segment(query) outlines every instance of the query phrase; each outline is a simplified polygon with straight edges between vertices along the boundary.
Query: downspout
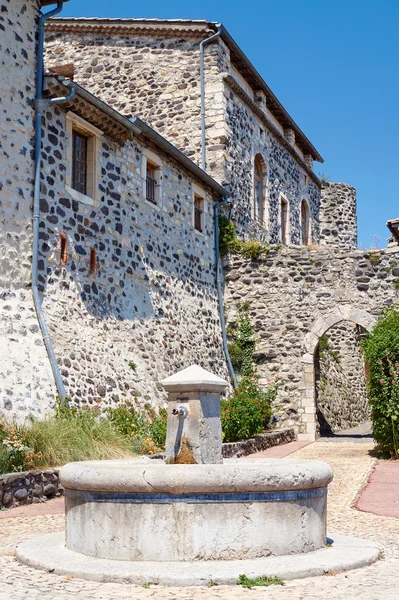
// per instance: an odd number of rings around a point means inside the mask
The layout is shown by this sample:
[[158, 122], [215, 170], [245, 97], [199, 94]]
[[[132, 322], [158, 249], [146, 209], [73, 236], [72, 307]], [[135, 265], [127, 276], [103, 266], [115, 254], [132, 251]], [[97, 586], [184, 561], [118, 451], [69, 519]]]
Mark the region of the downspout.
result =
[[204, 53], [204, 46], [221, 35], [222, 27], [219, 23], [217, 32], [208, 38], [204, 40], [200, 44], [200, 79], [201, 101], [201, 141], [202, 157], [202, 161], [201, 165], [203, 170], [206, 171], [206, 151], [205, 128], [205, 76]]
[[36, 84], [35, 111], [35, 161], [34, 184], [33, 221], [32, 275], [32, 291], [34, 304], [43, 339], [49, 358], [58, 393], [63, 402], [67, 396], [60, 372], [43, 311], [38, 286], [39, 235], [40, 208], [41, 153], [43, 112], [48, 105], [58, 102], [67, 101], [73, 98], [76, 90], [72, 89], [70, 95], [64, 98], [49, 100], [43, 99], [44, 68], [44, 33], [45, 23], [47, 19], [61, 12], [63, 7], [63, 0], [57, 0], [57, 7], [45, 14], [41, 13], [39, 21], [38, 44], [37, 55], [38, 53]]
[[226, 328], [223, 297], [221, 282], [220, 262], [219, 239], [219, 208], [230, 203], [229, 198], [225, 198], [223, 201], [216, 203], [214, 208], [215, 214], [214, 222], [215, 224], [215, 258], [216, 278], [220, 318], [222, 333], [224, 351], [228, 367], [229, 374], [234, 388], [237, 388], [237, 381], [229, 353], [228, 346]]

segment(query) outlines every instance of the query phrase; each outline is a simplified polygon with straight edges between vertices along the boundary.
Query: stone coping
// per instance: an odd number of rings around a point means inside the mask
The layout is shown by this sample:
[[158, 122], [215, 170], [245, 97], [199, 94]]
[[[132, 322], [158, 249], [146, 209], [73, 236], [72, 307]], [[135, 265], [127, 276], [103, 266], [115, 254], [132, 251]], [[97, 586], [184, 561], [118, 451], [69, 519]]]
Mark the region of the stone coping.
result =
[[123, 561], [95, 558], [74, 552], [66, 548], [63, 533], [54, 533], [35, 537], [18, 545], [16, 552], [17, 559], [29, 566], [53, 573], [102, 582], [116, 582], [140, 585], [151, 583], [173, 586], [206, 586], [211, 580], [218, 584], [235, 584], [240, 574], [245, 573], [248, 577], [269, 576], [278, 576], [284, 580], [289, 580], [336, 573], [366, 566], [378, 560], [380, 552], [378, 545], [372, 541], [350, 536], [330, 534], [332, 545], [318, 550], [302, 554], [250, 559], [183, 562]]
[[91, 492], [110, 492], [155, 494], [160, 493], [176, 494], [193, 493], [217, 493], [262, 492], [286, 490], [307, 489], [326, 487], [332, 480], [333, 474], [331, 467], [326, 463], [319, 461], [309, 461], [278, 459], [247, 459], [244, 464], [239, 459], [223, 464], [179, 464], [167, 465], [158, 462], [137, 460], [93, 461], [70, 463], [61, 468], [60, 473], [61, 484], [67, 489]]

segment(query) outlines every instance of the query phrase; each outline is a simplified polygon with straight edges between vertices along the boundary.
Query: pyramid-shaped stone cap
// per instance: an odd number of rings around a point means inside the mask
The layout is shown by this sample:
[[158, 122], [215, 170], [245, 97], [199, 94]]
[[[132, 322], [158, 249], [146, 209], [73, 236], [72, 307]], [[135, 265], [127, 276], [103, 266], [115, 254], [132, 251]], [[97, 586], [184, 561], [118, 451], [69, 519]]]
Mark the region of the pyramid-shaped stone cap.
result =
[[227, 381], [219, 377], [197, 365], [193, 365], [167, 378], [160, 382], [166, 391], [171, 392], [209, 391], [212, 392], [222, 392], [228, 385]]

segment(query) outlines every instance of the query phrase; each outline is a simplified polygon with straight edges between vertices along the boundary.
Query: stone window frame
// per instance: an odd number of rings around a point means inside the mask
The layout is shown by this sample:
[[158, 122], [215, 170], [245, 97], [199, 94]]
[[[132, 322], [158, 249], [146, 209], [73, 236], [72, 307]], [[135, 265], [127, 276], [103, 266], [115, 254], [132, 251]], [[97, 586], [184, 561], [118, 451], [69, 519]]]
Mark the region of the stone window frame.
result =
[[[205, 190], [196, 184], [192, 184], [192, 225], [196, 233], [200, 235], [206, 235], [206, 216], [208, 209], [208, 205]], [[201, 230], [197, 229], [195, 225], [195, 207], [196, 199], [200, 199], [202, 201], [202, 205]]]
[[[163, 166], [163, 162], [159, 155], [147, 148], [144, 149], [142, 157], [141, 172], [143, 183], [143, 195], [145, 203], [152, 207], [153, 209], [160, 210], [162, 207], [162, 202], [163, 194], [162, 196]], [[155, 203], [148, 201], [146, 197], [147, 195], [147, 166], [149, 163], [154, 169], [156, 183], [155, 196]]]
[[[101, 130], [74, 113], [70, 111], [66, 116], [67, 150], [67, 165], [65, 189], [74, 199], [82, 203], [96, 207], [100, 205], [99, 177], [101, 172], [100, 157], [103, 133]], [[83, 194], [72, 187], [72, 172], [73, 132], [84, 134], [87, 138], [87, 193]]]
[[[281, 193], [279, 199], [278, 217], [279, 221], [280, 238], [282, 245], [289, 245], [291, 237], [290, 224], [290, 204], [287, 197], [284, 193]], [[283, 203], [286, 207], [286, 241], [283, 240], [282, 221], [282, 207]]]
[[[308, 200], [306, 198], [302, 198], [299, 207], [299, 213], [300, 235], [300, 241], [302, 246], [309, 246], [312, 241], [312, 221], [310, 208]], [[307, 235], [308, 240], [304, 243], [303, 236], [302, 213], [302, 206], [304, 205], [306, 206], [307, 216], [307, 228], [308, 230]]]
[[[260, 152], [258, 152], [254, 155], [253, 164], [253, 181], [252, 216], [253, 220], [257, 222], [264, 229], [269, 230], [270, 219], [269, 210], [269, 178], [268, 165]], [[256, 181], [256, 164], [258, 161], [262, 171], [261, 189], [262, 193], [262, 212], [261, 219], [257, 217], [256, 202], [256, 191], [255, 187]]]

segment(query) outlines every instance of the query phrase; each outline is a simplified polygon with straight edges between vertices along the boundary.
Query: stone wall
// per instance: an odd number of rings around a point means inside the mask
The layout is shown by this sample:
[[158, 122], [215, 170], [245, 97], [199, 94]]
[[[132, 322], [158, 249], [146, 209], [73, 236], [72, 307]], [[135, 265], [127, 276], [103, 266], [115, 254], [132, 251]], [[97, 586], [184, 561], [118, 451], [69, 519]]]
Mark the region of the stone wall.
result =
[[1, 64], [0, 91], [1, 132], [0, 145], [0, 252], [1, 258], [0, 283], [0, 409], [4, 407], [7, 411], [17, 411], [21, 416], [29, 412], [39, 415], [55, 399], [55, 386], [37, 321], [30, 288], [32, 244], [32, 208], [34, 165], [34, 117], [33, 100], [35, 95], [36, 47], [35, 40], [39, 0], [0, 0], [0, 48]]
[[316, 351], [315, 359], [316, 399], [317, 419], [320, 426], [320, 434], [326, 434], [334, 433], [342, 429], [353, 427], [367, 420], [369, 415], [365, 374], [365, 367], [360, 345], [361, 337], [364, 332], [358, 325], [344, 321], [330, 328], [323, 338], [322, 348]]
[[[148, 402], [156, 406], [164, 401], [164, 393], [158, 389], [157, 382], [195, 362], [222, 376], [227, 375], [222, 345], [215, 280], [213, 199], [209, 190], [204, 189], [207, 203], [202, 234], [195, 230], [192, 223], [194, 182], [178, 165], [157, 149], [138, 138], [120, 145], [103, 136], [99, 156], [99, 206], [93, 206], [74, 200], [65, 187], [65, 175], [70, 167], [66, 159], [71, 141], [65, 131], [65, 113], [59, 108], [46, 110], [42, 156], [44, 162], [41, 209], [39, 278], [44, 308], [54, 347], [68, 395], [76, 403], [109, 405], [128, 400], [142, 405]], [[156, 207], [144, 199], [142, 170], [143, 150], [149, 147], [162, 161], [162, 198]], [[60, 234], [67, 236], [67, 265], [60, 264]], [[96, 251], [96, 271], [90, 275], [89, 260], [91, 249]]]
[[[310, 208], [312, 241], [319, 243], [320, 184], [296, 149], [294, 143], [288, 141], [266, 113], [257, 107], [253, 90], [231, 65], [229, 48], [219, 39], [205, 47], [205, 91], [207, 172], [221, 183], [226, 181], [234, 203], [232, 216], [241, 235], [277, 243], [281, 240], [280, 219], [281, 198], [285, 198], [289, 206], [289, 235], [292, 243], [300, 243], [300, 203], [305, 198]], [[201, 165], [201, 144], [199, 42], [213, 33], [204, 29], [195, 35], [183, 30], [177, 35], [163, 30], [158, 33], [139, 32], [125, 23], [124, 33], [94, 27], [83, 20], [75, 23], [64, 32], [65, 21], [49, 23], [46, 47], [46, 64], [51, 67], [74, 63], [75, 80], [128, 117], [135, 114], [146, 121], [197, 163]], [[265, 165], [264, 192], [266, 200], [266, 213], [263, 225], [254, 219], [254, 159], [257, 154], [261, 155]]]
[[281, 382], [277, 403], [283, 426], [294, 426], [299, 433], [299, 439], [313, 439], [316, 433], [315, 376], [314, 356], [321, 336], [333, 326], [345, 321], [358, 324], [366, 330], [370, 330], [383, 307], [391, 305], [399, 300], [397, 281], [399, 274], [399, 250], [394, 248], [376, 252], [323, 250], [290, 247], [271, 251], [268, 256], [254, 263], [242, 257], [230, 256], [225, 263], [225, 302], [227, 306], [228, 323], [234, 321], [239, 302], [249, 302], [251, 316], [256, 332], [256, 361], [264, 384], [278, 374]]
[[345, 183], [340, 183], [326, 182], [322, 184], [320, 211], [320, 245], [325, 246], [336, 247], [348, 250], [355, 250], [357, 247], [357, 220], [356, 189], [350, 185]]
[[0, 507], [9, 508], [27, 504], [38, 503], [54, 497], [63, 495], [64, 491], [59, 479], [59, 473], [58, 469], [46, 469], [0, 475]]

